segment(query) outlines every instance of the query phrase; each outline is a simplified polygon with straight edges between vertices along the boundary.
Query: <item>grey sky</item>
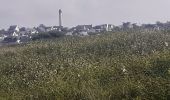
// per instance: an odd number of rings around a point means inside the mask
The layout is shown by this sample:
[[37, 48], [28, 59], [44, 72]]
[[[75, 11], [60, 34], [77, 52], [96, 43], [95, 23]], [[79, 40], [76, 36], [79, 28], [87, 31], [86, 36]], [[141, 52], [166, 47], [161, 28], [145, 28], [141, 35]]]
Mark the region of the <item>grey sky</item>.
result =
[[0, 0], [0, 28], [6, 28], [11, 25], [15, 25], [30, 27], [37, 26], [40, 24], [44, 24], [48, 26], [54, 25], [58, 25], [58, 9], [62, 8], [63, 14], [63, 25], [71, 27], [80, 24], [91, 24], [95, 25], [98, 24], [109, 23], [117, 25], [121, 24], [123, 22], [128, 22], [126, 21], [141, 23], [153, 23], [157, 21], [162, 21], [164, 22], [170, 20], [170, 15], [169, 11], [170, 7], [170, 0]]

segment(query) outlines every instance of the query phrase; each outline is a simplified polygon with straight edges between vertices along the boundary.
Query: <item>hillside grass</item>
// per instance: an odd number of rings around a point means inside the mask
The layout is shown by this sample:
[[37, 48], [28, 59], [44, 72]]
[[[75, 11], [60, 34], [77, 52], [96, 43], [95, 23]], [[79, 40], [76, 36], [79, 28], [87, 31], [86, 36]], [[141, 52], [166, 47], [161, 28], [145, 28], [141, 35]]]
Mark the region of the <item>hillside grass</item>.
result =
[[170, 33], [159, 32], [146, 32], [128, 31], [124, 32], [104, 33], [100, 35], [83, 37], [69, 36], [61, 38], [35, 41], [31, 43], [11, 46], [0, 47], [0, 100], [71, 100], [170, 100], [170, 45], [166, 45], [170, 42]]

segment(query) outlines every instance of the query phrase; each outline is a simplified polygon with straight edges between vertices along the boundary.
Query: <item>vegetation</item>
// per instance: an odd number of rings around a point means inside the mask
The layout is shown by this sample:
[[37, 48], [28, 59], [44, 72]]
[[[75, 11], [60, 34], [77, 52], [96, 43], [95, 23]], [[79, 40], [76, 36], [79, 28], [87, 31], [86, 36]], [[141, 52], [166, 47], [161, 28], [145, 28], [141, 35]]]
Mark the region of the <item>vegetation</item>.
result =
[[65, 36], [65, 33], [64, 32], [56, 31], [49, 31], [51, 32], [41, 33], [35, 34], [32, 36], [32, 40], [46, 39], [55, 38], [59, 38]]
[[168, 45], [170, 42], [170, 33], [162, 31], [150, 32], [144, 32], [129, 30], [129, 31], [106, 33], [99, 35], [83, 37], [70, 36], [48, 40], [41, 40], [15, 46], [8, 46], [0, 48], [0, 99], [5, 100], [44, 100], [169, 100], [170, 98], [170, 46]]
[[13, 36], [4, 38], [3, 42], [16, 42], [17, 41], [17, 37], [11, 37]]

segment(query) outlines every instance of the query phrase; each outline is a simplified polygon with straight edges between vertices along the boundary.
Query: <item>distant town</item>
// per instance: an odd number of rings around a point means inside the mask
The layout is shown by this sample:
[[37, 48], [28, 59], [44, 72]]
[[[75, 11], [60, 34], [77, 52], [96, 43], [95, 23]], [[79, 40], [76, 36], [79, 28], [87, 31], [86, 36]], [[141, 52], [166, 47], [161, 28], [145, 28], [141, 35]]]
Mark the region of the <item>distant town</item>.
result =
[[105, 24], [93, 26], [92, 24], [90, 25], [78, 25], [74, 27], [70, 28], [62, 26], [62, 12], [63, 11], [59, 10], [59, 25], [57, 26], [46, 26], [42, 24], [41, 24], [37, 27], [30, 28], [22, 27], [17, 26], [19, 25], [14, 25], [10, 26], [7, 30], [3, 29], [0, 30], [0, 43], [1, 45], [10, 44], [14, 43], [15, 44], [28, 42], [32, 40], [33, 40], [34, 36], [38, 34], [45, 33], [53, 32], [54, 33], [61, 33], [65, 36], [69, 36], [67, 35], [74, 36], [84, 36], [100, 34], [107, 32], [112, 32], [124, 30], [135, 29], [143, 31], [148, 31], [165, 30], [170, 30], [170, 22], [163, 23], [159, 22], [157, 22], [154, 24], [146, 24], [138, 25], [135, 23], [126, 22], [119, 26], [116, 26], [112, 24]]

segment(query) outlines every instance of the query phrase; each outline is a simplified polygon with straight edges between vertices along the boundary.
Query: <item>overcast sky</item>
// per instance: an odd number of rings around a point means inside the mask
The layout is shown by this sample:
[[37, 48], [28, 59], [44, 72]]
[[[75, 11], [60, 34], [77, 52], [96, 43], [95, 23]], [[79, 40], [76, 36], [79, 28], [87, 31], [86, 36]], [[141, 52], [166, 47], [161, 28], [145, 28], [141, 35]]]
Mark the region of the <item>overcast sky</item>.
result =
[[170, 5], [170, 0], [0, 0], [0, 28], [6, 28], [11, 25], [16, 25], [30, 27], [37, 26], [40, 24], [44, 24], [48, 26], [57, 25], [58, 25], [58, 9], [62, 8], [63, 14], [63, 26], [67, 26], [69, 27], [74, 26], [80, 24], [92, 24], [94, 25], [108, 23], [112, 24], [117, 25], [121, 24], [123, 22], [127, 22], [127, 21], [139, 23], [153, 23], [157, 21], [160, 21], [165, 22], [169, 20], [170, 22], [170, 11], [169, 13]]

